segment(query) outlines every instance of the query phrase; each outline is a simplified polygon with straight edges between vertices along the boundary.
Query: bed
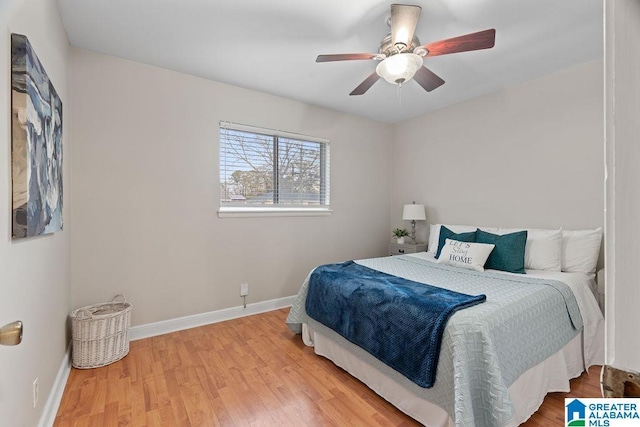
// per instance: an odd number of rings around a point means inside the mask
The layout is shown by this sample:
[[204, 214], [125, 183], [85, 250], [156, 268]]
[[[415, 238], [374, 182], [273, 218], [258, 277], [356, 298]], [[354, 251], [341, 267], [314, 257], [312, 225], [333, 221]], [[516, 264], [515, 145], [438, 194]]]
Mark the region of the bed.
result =
[[[437, 367], [436, 382], [430, 387], [422, 387], [340, 334], [307, 315], [305, 307], [311, 273], [303, 284], [287, 319], [288, 326], [295, 332], [300, 333], [306, 345], [313, 346], [316, 353], [333, 361], [402, 411], [425, 425], [436, 427], [461, 426], [516, 426], [527, 420], [539, 407], [547, 393], [553, 391], [569, 391], [569, 380], [578, 376], [591, 365], [603, 364], [604, 358], [603, 317], [595, 297], [595, 266], [599, 244], [592, 237], [602, 231], [567, 233], [560, 230], [528, 230], [526, 266], [548, 268], [544, 269], [526, 268], [526, 275], [494, 270], [475, 271], [437, 262], [433, 252], [354, 261], [357, 265], [412, 281], [449, 289], [471, 295], [486, 294], [486, 302], [454, 312], [444, 329]], [[584, 252], [586, 236], [591, 238], [589, 261], [585, 264], [573, 247]], [[574, 320], [556, 304], [575, 305], [579, 313]], [[447, 226], [459, 233], [474, 226]], [[573, 325], [556, 325], [560, 318], [568, 318]], [[508, 234], [514, 230], [489, 229], [496, 233]], [[432, 226], [431, 235], [437, 239], [440, 230]], [[439, 245], [430, 239], [430, 248]], [[558, 297], [572, 303], [554, 301]]]

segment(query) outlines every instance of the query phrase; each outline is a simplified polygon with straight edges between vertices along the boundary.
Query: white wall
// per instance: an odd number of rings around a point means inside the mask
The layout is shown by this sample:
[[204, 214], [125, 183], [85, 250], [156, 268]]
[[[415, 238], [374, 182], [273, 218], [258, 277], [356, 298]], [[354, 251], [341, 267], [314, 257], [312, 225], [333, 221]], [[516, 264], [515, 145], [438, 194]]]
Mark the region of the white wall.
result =
[[[597, 60], [538, 79], [466, 101], [395, 125], [393, 156], [392, 226], [401, 225], [402, 205], [414, 201], [426, 204], [428, 223], [466, 224], [509, 227], [572, 228], [603, 226], [603, 61]], [[427, 227], [420, 223], [419, 236], [425, 240]]]
[[[294, 295], [311, 268], [321, 263], [384, 255], [390, 238], [389, 217], [392, 130], [387, 125], [216, 82], [77, 49], [71, 49], [71, 136], [75, 143], [73, 155], [74, 230], [71, 246], [73, 307], [111, 299], [114, 294], [123, 293], [133, 304], [132, 324], [137, 325], [241, 305], [239, 284], [246, 281], [250, 284], [249, 303]], [[218, 218], [218, 122], [222, 120], [328, 138], [331, 143], [331, 202], [334, 213], [330, 217], [276, 218]]]
[[638, 76], [640, 69], [640, 53], [638, 49], [640, 42], [640, 3], [636, 0], [605, 1], [606, 89], [606, 164], [607, 170], [606, 193], [606, 314], [606, 363], [618, 369], [640, 372], [640, 342], [637, 329], [640, 300], [640, 286], [637, 269], [640, 252], [640, 172], [638, 168], [640, 160], [640, 83]]
[[[0, 347], [0, 423], [4, 426], [33, 426], [37, 424], [66, 350], [67, 338], [65, 331], [69, 307], [69, 222], [70, 202], [69, 191], [70, 161], [68, 140], [69, 107], [67, 92], [67, 69], [68, 43], [55, 0], [25, 0], [5, 2], [0, 9], [0, 147], [2, 161], [0, 165], [0, 225], [0, 325], [19, 319], [24, 322], [24, 338], [21, 345], [13, 347]], [[10, 95], [11, 75], [10, 32], [27, 35], [63, 103], [64, 209], [65, 224], [64, 231], [41, 237], [11, 241], [11, 148]], [[32, 408], [32, 381], [39, 377], [39, 402], [36, 408]]]

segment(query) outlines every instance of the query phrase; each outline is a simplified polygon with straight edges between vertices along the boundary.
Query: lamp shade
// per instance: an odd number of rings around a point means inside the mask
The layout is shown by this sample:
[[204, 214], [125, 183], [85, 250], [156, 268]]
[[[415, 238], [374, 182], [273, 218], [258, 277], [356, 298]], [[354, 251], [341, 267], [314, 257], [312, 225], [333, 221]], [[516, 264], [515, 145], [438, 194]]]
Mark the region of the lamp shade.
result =
[[423, 58], [417, 54], [411, 53], [399, 53], [384, 59], [376, 68], [376, 73], [390, 83], [395, 84], [401, 84], [413, 78], [418, 69], [423, 65]]
[[403, 212], [403, 220], [426, 220], [425, 206], [421, 204], [405, 204]]

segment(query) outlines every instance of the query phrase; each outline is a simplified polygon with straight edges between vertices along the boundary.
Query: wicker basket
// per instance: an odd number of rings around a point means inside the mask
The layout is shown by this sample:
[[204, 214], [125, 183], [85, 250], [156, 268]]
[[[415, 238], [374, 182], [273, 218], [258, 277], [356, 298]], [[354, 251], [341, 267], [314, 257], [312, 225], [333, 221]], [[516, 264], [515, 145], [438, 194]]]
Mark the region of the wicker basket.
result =
[[132, 307], [131, 303], [127, 302], [123, 295], [117, 295], [111, 302], [96, 304], [74, 310], [70, 315], [72, 324], [72, 366], [82, 369], [94, 368], [104, 366], [119, 360], [129, 353], [129, 338], [130, 318]]

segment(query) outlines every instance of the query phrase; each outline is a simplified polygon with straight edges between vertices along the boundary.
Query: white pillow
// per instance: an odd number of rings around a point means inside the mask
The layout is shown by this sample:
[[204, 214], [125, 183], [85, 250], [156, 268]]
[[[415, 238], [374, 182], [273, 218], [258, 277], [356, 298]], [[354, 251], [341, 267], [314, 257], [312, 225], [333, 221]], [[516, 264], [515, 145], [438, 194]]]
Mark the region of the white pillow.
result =
[[549, 229], [534, 229], [512, 228], [500, 228], [496, 234], [502, 235], [525, 230], [527, 231], [527, 240], [525, 248], [525, 269], [532, 270], [561, 271], [562, 263], [562, 244], [563, 238], [562, 229], [553, 230]]
[[458, 241], [447, 238], [437, 262], [451, 265], [463, 268], [479, 271], [484, 271], [484, 266], [490, 254], [495, 247], [494, 244], [475, 243], [463, 242]]
[[437, 246], [439, 235], [440, 228], [441, 224], [430, 224], [429, 227], [429, 231], [428, 246], [427, 251], [435, 254], [437, 251]]
[[477, 228], [480, 228], [485, 231], [493, 233], [499, 230], [498, 228], [486, 227], [481, 227], [466, 225], [430, 224], [430, 230], [428, 244], [428, 252], [436, 253], [438, 248], [440, 231], [440, 227], [443, 225], [452, 231], [457, 234], [476, 231]]
[[581, 272], [591, 274], [595, 273], [600, 250], [602, 235], [602, 228], [590, 230], [563, 230], [562, 251], [562, 271], [567, 272]]
[[525, 250], [525, 269], [553, 271], [561, 271], [562, 261], [562, 240], [563, 238], [562, 229], [554, 230], [541, 230], [532, 229], [528, 231], [527, 244]]

